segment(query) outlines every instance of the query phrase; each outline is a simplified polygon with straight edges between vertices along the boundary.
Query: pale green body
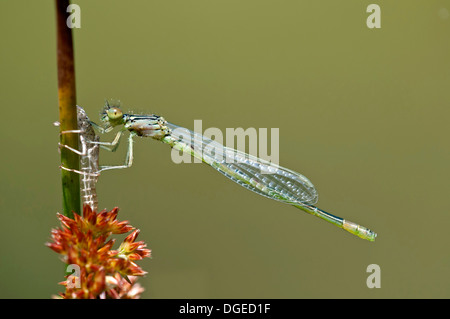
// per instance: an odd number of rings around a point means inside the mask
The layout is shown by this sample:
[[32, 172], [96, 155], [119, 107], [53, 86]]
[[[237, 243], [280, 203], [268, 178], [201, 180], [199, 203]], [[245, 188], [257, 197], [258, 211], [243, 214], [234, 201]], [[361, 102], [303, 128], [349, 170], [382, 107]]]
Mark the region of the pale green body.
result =
[[318, 198], [318, 194], [312, 183], [305, 177], [298, 173], [236, 150], [224, 146], [197, 133], [170, 123], [163, 118], [155, 115], [137, 115], [123, 114], [119, 108], [107, 105], [104, 111], [102, 119], [106, 124], [104, 131], [109, 131], [114, 126], [123, 125], [123, 130], [119, 132], [116, 138], [117, 143], [122, 132], [127, 130], [131, 133], [129, 137], [129, 146], [125, 165], [112, 168], [119, 168], [130, 167], [132, 163], [132, 142], [133, 136], [151, 137], [164, 143], [179, 151], [185, 152], [209, 165], [230, 179], [242, 186], [260, 195], [292, 205], [308, 213], [319, 217], [359, 237], [373, 242], [378, 234], [366, 228], [328, 213], [314, 206]]

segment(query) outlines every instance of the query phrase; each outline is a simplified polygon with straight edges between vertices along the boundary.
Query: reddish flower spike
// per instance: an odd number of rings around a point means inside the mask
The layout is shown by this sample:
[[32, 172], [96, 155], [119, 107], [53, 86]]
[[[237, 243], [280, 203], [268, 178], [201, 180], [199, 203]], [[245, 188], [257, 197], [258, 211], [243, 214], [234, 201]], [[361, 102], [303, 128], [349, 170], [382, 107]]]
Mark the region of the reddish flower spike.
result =
[[[142, 241], [135, 242], [140, 231], [136, 230], [126, 237], [117, 250], [111, 250], [116, 240], [107, 238], [112, 234], [122, 234], [135, 229], [126, 221], [117, 221], [118, 207], [109, 212], [105, 210], [97, 213], [85, 204], [82, 215], [74, 214], [74, 220], [58, 213], [57, 216], [62, 225], [62, 229], [52, 229], [51, 234], [52, 242], [46, 244], [49, 248], [63, 256], [65, 263], [78, 265], [80, 273], [67, 276], [67, 281], [60, 283], [66, 287], [65, 293], [61, 293], [57, 298], [124, 298], [131, 299], [138, 298], [144, 289], [136, 281], [136, 276], [142, 276], [146, 274], [134, 261], [150, 256], [151, 251], [146, 248], [146, 244]], [[130, 284], [124, 277], [134, 278]], [[78, 288], [73, 285], [74, 281], [79, 283]]]

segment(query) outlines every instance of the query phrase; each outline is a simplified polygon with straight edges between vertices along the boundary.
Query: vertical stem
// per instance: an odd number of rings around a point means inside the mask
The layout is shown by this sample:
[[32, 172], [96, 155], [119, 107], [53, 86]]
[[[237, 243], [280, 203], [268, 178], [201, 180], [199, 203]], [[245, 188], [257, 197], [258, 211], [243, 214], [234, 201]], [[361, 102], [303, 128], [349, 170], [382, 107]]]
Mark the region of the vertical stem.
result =
[[[59, 120], [61, 131], [73, 130], [77, 129], [76, 98], [74, 60], [72, 34], [72, 30], [67, 26], [66, 22], [69, 15], [67, 8], [70, 3], [69, 0], [55, 0], [57, 21], [57, 57], [58, 79]], [[73, 212], [80, 213], [80, 182], [78, 173], [61, 170], [62, 178], [63, 208], [63, 214], [68, 217], [73, 218]], [[79, 156], [65, 148], [61, 148], [61, 165], [67, 168], [75, 169], [79, 170]], [[78, 134], [61, 134], [61, 143], [69, 146], [78, 150]]]

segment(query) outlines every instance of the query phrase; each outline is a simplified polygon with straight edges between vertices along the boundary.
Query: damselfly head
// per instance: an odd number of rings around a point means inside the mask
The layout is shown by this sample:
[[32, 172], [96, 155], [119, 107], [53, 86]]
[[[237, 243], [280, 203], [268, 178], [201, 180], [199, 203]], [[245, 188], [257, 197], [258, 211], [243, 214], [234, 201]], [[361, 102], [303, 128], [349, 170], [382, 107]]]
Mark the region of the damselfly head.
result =
[[107, 100], [101, 114], [101, 121], [106, 122], [113, 126], [123, 124], [123, 112], [120, 107], [120, 101], [109, 101]]
[[120, 108], [114, 107], [109, 109], [106, 111], [107, 117], [108, 115], [109, 120], [117, 120], [121, 118], [122, 118], [123, 114], [122, 110]]

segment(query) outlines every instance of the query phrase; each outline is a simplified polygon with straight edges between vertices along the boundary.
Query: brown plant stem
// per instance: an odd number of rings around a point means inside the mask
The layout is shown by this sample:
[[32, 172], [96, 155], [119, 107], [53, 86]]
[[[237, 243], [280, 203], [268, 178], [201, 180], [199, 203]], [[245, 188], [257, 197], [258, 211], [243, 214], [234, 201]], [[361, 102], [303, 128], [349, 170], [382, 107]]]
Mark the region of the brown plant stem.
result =
[[[70, 3], [70, 0], [55, 0], [57, 24], [57, 58], [58, 80], [59, 117], [60, 127], [60, 131], [77, 130], [76, 102], [75, 76], [72, 31], [66, 23], [68, 17], [67, 8]], [[61, 170], [62, 180], [63, 206], [63, 214], [69, 218], [73, 218], [73, 212], [80, 213], [80, 182], [78, 173]], [[61, 165], [66, 168], [79, 169], [79, 156], [66, 148], [61, 148]], [[78, 134], [61, 134], [60, 143], [78, 149]]]

